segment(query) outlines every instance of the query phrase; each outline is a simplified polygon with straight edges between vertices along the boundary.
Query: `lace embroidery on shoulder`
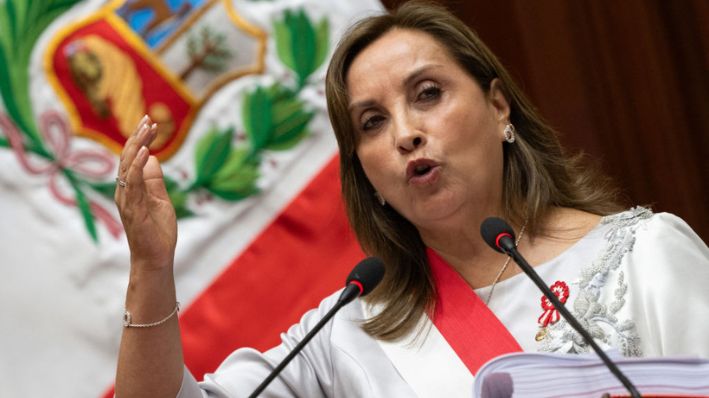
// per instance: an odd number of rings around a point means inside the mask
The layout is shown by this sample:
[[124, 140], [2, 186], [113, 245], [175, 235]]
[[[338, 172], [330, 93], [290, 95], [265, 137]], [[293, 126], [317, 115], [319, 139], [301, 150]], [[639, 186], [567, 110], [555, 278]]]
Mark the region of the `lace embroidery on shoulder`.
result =
[[[618, 269], [624, 256], [634, 248], [636, 230], [641, 220], [650, 218], [653, 214], [649, 209], [636, 207], [621, 213], [604, 217], [600, 223], [610, 226], [604, 236], [607, 242], [605, 248], [596, 260], [582, 269], [577, 288], [578, 294], [573, 304], [572, 313], [595, 339], [620, 350], [624, 356], [641, 356], [642, 352], [634, 321], [630, 319], [620, 320], [616, 315], [624, 305], [627, 286], [624, 273]], [[577, 353], [589, 352], [590, 347], [576, 331], [572, 329], [564, 319], [548, 328], [546, 336], [540, 343], [539, 351]], [[600, 297], [611, 275], [616, 275], [615, 287], [611, 294], [606, 293], [606, 297]], [[611, 292], [609, 286], [606, 291]]]

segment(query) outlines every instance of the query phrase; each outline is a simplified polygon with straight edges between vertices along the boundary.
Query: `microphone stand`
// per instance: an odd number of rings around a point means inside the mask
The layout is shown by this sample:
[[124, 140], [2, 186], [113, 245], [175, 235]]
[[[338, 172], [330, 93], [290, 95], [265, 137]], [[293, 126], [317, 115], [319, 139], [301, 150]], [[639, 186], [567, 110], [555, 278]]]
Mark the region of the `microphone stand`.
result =
[[642, 398], [639, 392], [632, 383], [620, 370], [616, 365], [596, 343], [592, 337], [558, 299], [547, 287], [545, 283], [521, 255], [518, 251], [512, 239], [500, 239], [500, 248], [514, 260], [522, 270], [536, 285], [570, 325], [585, 339], [611, 372], [621, 383], [626, 388], [633, 398]]
[[342, 307], [361, 294], [363, 289], [355, 283], [350, 283], [342, 292], [336, 303], [316, 325], [304, 337], [278, 365], [271, 372], [268, 376], [251, 394], [248, 398], [256, 398], [280, 373], [289, 363], [319, 331]]

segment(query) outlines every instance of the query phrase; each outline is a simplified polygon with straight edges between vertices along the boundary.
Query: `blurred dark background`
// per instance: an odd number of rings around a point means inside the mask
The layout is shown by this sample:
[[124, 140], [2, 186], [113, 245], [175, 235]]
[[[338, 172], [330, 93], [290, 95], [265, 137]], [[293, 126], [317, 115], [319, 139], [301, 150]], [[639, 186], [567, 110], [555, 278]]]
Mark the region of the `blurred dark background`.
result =
[[[627, 205], [650, 204], [655, 212], [666, 211], [682, 217], [705, 241], [709, 241], [709, 31], [709, 0], [490, 0], [444, 1], [439, 1], [474, 29], [499, 58], [546, 118], [561, 134], [562, 141], [570, 151], [587, 153], [621, 188]], [[391, 9], [403, 1], [382, 0]]]

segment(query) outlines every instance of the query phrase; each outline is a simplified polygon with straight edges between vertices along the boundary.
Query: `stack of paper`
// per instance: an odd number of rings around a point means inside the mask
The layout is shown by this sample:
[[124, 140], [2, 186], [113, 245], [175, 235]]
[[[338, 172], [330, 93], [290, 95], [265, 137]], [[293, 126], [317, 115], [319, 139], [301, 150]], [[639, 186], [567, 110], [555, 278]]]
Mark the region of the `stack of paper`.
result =
[[[529, 353], [515, 353], [498, 357], [485, 364], [477, 373], [474, 388], [475, 396], [479, 398], [540, 397], [600, 397], [604, 394], [627, 396], [628, 392], [595, 354], [574, 355], [564, 354]], [[611, 358], [640, 392], [644, 396], [709, 397], [709, 360], [696, 358], [665, 357], [661, 358], [627, 358], [614, 354], [609, 354]]]

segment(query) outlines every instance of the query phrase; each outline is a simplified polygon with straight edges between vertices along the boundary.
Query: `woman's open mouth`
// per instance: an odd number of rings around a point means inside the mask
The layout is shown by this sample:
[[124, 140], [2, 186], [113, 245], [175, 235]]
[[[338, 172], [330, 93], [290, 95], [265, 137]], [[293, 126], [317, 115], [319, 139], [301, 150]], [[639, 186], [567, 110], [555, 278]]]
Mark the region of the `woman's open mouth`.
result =
[[434, 183], [438, 178], [440, 166], [437, 162], [429, 159], [417, 159], [408, 163], [406, 171], [406, 175], [408, 183], [414, 185], [425, 185]]

